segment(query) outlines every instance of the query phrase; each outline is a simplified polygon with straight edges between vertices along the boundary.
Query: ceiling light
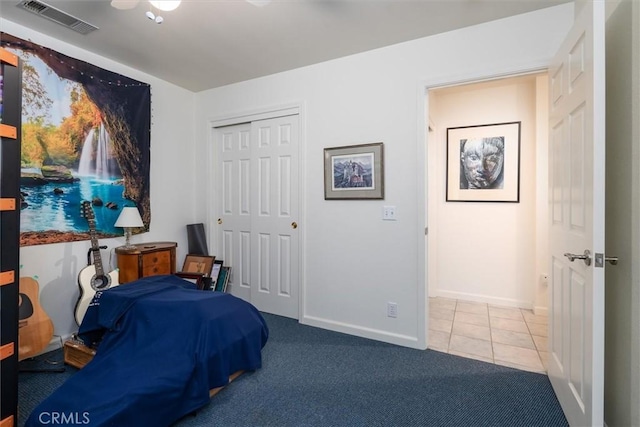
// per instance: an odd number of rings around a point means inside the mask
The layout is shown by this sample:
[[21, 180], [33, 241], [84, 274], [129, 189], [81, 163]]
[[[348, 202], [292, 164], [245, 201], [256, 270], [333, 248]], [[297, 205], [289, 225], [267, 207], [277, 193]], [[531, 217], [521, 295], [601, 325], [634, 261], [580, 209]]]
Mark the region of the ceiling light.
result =
[[180, 5], [181, 1], [182, 0], [149, 0], [150, 3], [155, 7], [160, 10], [165, 11], [171, 11], [175, 9]]
[[268, 5], [270, 2], [271, 4], [271, 0], [245, 0], [249, 3], [255, 6], [260, 7]]
[[164, 20], [164, 18], [162, 16], [158, 15], [157, 16], [151, 11], [147, 11], [145, 14], [148, 19], [153, 21], [158, 24], [161, 24]]
[[117, 9], [122, 10], [127, 10], [135, 8], [138, 2], [138, 0], [112, 0], [111, 2], [111, 6]]

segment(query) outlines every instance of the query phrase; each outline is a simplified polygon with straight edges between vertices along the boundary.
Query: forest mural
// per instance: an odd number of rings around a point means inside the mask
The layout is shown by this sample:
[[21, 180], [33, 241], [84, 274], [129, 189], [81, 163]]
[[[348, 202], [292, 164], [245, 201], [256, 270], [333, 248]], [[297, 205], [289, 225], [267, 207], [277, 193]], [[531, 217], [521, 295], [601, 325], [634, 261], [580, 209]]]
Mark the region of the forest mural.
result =
[[91, 201], [98, 237], [112, 237], [123, 233], [113, 226], [122, 208], [126, 206], [137, 206], [147, 230], [150, 222], [149, 178], [150, 158], [150, 85], [100, 68], [0, 31], [0, 45], [23, 59], [21, 181], [21, 246], [90, 239], [88, 222], [81, 214], [82, 201]]

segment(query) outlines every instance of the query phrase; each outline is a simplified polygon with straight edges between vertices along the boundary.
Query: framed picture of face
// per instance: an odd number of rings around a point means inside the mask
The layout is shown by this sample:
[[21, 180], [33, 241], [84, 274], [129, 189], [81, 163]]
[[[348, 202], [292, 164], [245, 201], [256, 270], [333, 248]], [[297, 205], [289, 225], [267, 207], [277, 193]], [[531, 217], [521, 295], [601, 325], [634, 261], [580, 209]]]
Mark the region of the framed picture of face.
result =
[[503, 123], [447, 128], [447, 157], [446, 202], [519, 202], [520, 176], [520, 134], [521, 122], [509, 122]]

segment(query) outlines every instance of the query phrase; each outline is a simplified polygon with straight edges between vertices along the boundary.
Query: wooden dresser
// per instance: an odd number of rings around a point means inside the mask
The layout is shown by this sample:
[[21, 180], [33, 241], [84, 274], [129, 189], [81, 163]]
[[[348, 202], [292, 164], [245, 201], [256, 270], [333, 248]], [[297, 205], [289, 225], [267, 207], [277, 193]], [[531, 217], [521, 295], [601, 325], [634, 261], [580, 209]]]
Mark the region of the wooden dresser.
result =
[[133, 249], [128, 249], [121, 247], [115, 249], [117, 257], [117, 264], [119, 271], [119, 283], [127, 283], [143, 277], [157, 275], [174, 274], [176, 271], [176, 251], [177, 243], [173, 242], [152, 242], [148, 243], [136, 244]]

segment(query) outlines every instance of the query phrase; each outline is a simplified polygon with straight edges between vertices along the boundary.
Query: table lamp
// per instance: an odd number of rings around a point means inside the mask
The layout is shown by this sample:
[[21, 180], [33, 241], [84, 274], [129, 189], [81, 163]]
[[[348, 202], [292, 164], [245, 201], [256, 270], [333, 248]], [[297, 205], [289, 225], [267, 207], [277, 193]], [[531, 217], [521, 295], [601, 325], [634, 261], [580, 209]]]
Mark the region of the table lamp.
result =
[[126, 238], [126, 242], [124, 246], [121, 247], [124, 249], [133, 249], [136, 247], [130, 244], [131, 230], [133, 228], [143, 227], [144, 225], [140, 215], [137, 207], [124, 207], [121, 212], [114, 225], [116, 227], [120, 227], [124, 228]]

